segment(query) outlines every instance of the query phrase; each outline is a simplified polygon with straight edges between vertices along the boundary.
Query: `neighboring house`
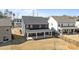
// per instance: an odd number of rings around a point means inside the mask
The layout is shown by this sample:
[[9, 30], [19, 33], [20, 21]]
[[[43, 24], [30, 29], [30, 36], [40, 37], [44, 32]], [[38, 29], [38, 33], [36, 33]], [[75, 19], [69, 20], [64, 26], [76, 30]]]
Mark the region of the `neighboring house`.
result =
[[76, 30], [79, 34], [79, 16], [77, 16], [76, 23], [77, 30]]
[[[72, 34], [75, 33], [75, 31], [77, 28], [75, 25], [76, 24], [76, 17], [72, 17], [72, 16], [53, 16], [49, 18], [49, 22], [51, 22], [51, 24], [48, 26], [53, 27], [53, 29], [55, 29], [57, 32], [60, 32], [61, 34]], [[52, 24], [53, 26], [51, 26]], [[51, 21], [52, 21], [52, 22]]]
[[77, 16], [76, 19], [76, 28], [77, 26], [79, 30], [79, 16]]
[[14, 27], [22, 27], [22, 19], [15, 18], [13, 21], [14, 25]]
[[[53, 31], [52, 29], [51, 31], [51, 27], [49, 25], [50, 22], [48, 22], [48, 18], [42, 17], [28, 16], [23, 16], [22, 19], [22, 34], [25, 35], [26, 38], [29, 39], [36, 39], [41, 38], [52, 37]], [[51, 22], [52, 22], [52, 21], [51, 20]]]
[[11, 40], [11, 19], [9, 18], [0, 18], [0, 42], [6, 42], [10, 40]]

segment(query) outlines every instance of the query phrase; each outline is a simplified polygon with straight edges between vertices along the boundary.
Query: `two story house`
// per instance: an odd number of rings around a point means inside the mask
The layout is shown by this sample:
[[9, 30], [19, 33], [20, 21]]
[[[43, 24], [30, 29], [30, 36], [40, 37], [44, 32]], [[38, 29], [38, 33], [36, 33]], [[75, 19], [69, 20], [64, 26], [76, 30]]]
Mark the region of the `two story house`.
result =
[[11, 40], [11, 19], [9, 18], [0, 18], [0, 42], [6, 42], [10, 40]]
[[51, 30], [51, 27], [49, 25], [50, 22], [48, 22], [49, 19], [44, 17], [40, 17], [30, 16], [22, 16], [22, 33], [24, 37], [25, 35], [26, 39], [37, 39], [41, 38], [52, 37], [52, 34], [53, 30]]
[[[59, 32], [60, 34], [72, 34], [77, 32], [74, 31], [78, 28], [75, 25], [76, 24], [76, 17], [73, 17], [73, 16], [53, 16], [49, 18], [49, 22], [51, 22], [50, 26], [52, 24], [53, 25], [51, 28], [53, 27], [53, 29], [55, 29], [56, 31]], [[51, 21], [52, 21], [52, 22]]]
[[76, 24], [77, 30], [76, 30], [78, 34], [79, 32], [79, 16], [77, 16], [76, 20]]

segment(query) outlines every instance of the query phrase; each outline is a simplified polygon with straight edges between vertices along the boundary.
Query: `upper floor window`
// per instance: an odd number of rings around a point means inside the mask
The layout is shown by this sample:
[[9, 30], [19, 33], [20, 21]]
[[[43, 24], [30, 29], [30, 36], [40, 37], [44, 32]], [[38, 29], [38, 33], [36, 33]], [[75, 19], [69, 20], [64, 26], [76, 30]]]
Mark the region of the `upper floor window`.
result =
[[6, 29], [6, 31], [9, 31], [9, 29]]
[[57, 25], [60, 27], [60, 24]]
[[17, 22], [22, 22], [22, 20], [21, 19], [17, 19]]
[[21, 19], [18, 21], [22, 22]]
[[16, 21], [19, 22], [19, 20]]
[[30, 25], [28, 25], [28, 28], [30, 28]]
[[68, 26], [70, 26], [69, 23]]
[[43, 29], [47, 29], [48, 28], [48, 24], [42, 24], [41, 27]]
[[61, 24], [61, 27], [63, 27], [63, 24]]
[[22, 34], [22, 30], [20, 28], [20, 34]]
[[25, 27], [27, 29], [32, 29], [30, 30], [37, 29], [48, 29], [48, 24], [35, 24], [31, 25], [33, 24], [29, 25], [26, 24]]
[[46, 24], [46, 28], [48, 29], [48, 24]]

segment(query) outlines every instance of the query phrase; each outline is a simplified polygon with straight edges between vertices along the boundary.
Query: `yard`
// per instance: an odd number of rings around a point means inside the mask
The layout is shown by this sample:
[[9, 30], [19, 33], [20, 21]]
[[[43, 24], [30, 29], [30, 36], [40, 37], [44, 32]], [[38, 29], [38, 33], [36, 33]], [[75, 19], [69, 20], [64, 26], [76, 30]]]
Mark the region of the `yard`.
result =
[[[18, 29], [13, 29], [14, 31], [13, 30], [14, 35], [16, 33], [16, 39], [13, 40], [9, 42], [5, 43], [0, 43], [0, 50], [78, 50], [79, 48], [79, 47], [72, 43], [66, 42], [67, 41], [60, 39], [62, 38], [51, 38], [36, 40], [30, 40], [28, 41], [19, 34], [17, 33], [19, 33]], [[75, 39], [75, 36], [71, 36], [69, 37], [74, 37]], [[77, 40], [79, 40], [77, 37], [76, 36]], [[14, 33], [14, 32], [15, 32], [15, 33]]]
[[77, 35], [63, 35], [66, 37], [71, 38], [71, 39], [79, 42], [79, 34], [75, 34]]
[[17, 39], [7, 43], [1, 44], [0, 45], [0, 50], [67, 50], [72, 49], [70, 50], [78, 49], [78, 47], [74, 45], [64, 41], [65, 40], [63, 40], [59, 38], [50, 38], [46, 39], [36, 40], [25, 41], [27, 40]]

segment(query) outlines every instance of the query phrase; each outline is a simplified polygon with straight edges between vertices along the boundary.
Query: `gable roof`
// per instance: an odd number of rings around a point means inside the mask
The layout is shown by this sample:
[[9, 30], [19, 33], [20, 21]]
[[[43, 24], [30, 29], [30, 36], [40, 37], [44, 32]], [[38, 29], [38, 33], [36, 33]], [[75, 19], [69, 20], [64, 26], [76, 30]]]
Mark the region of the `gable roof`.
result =
[[11, 26], [11, 19], [9, 18], [0, 18], [0, 26]]
[[76, 21], [76, 17], [72, 16], [74, 17], [70, 16], [51, 16], [58, 22], [75, 22]]
[[42, 17], [29, 16], [22, 16], [22, 18], [25, 24], [48, 24], [48, 18]]

